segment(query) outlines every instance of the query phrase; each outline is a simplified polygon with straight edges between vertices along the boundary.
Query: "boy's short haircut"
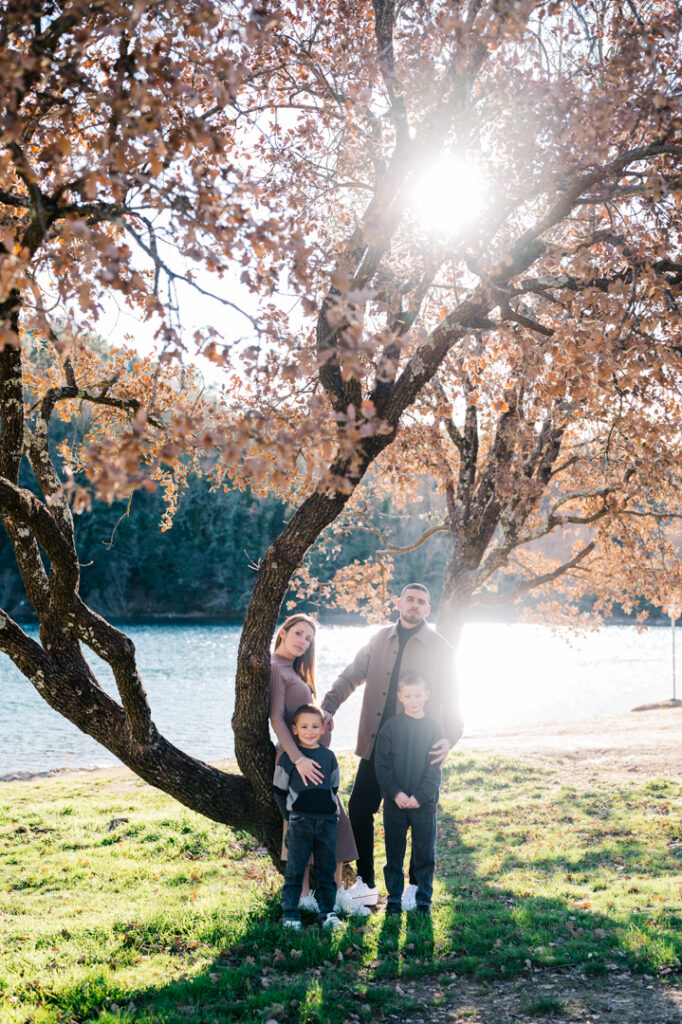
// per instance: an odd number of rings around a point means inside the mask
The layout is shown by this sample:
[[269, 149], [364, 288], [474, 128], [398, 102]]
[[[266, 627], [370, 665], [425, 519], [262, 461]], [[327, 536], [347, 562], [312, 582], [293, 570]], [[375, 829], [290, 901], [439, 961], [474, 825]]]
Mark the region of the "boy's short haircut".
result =
[[402, 588], [401, 595], [401, 599], [407, 591], [414, 589], [421, 591], [425, 593], [428, 600], [430, 604], [430, 593], [427, 587], [420, 583], [411, 583]]
[[324, 717], [321, 709], [314, 705], [310, 704], [305, 704], [298, 707], [294, 713], [293, 724], [296, 724], [300, 716], [304, 714], [314, 714], [324, 723]]
[[429, 688], [427, 680], [420, 673], [413, 671], [408, 671], [400, 676], [398, 683], [398, 690], [400, 690], [404, 687], [410, 685], [423, 685], [428, 690]]

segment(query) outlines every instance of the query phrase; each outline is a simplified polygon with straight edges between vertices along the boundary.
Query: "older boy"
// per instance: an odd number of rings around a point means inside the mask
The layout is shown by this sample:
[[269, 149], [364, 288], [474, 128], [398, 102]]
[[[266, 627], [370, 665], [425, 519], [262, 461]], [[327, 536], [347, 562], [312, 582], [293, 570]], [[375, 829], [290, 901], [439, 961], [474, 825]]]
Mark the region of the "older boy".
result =
[[408, 828], [412, 833], [412, 868], [416, 882], [416, 911], [426, 916], [430, 915], [435, 857], [436, 813], [441, 773], [440, 766], [431, 762], [430, 751], [443, 734], [440, 725], [425, 715], [425, 705], [429, 698], [429, 689], [423, 677], [410, 671], [402, 675], [398, 683], [397, 700], [402, 712], [387, 720], [377, 735], [375, 761], [376, 773], [383, 798], [383, 813], [387, 862], [384, 873], [388, 895], [386, 914], [400, 914], [404, 882], [403, 866]]
[[302, 757], [314, 759], [324, 774], [319, 783], [305, 782], [296, 769], [297, 760], [293, 761], [283, 750], [276, 765], [273, 782], [275, 798], [284, 817], [288, 819], [288, 827], [285, 840], [288, 852], [282, 897], [283, 925], [296, 930], [301, 928], [299, 904], [305, 870], [312, 854], [314, 858], [316, 877], [316, 899], [324, 926], [334, 928], [341, 926], [341, 922], [333, 912], [337, 891], [335, 880], [338, 809], [336, 798], [339, 782], [339, 767], [334, 753], [320, 743], [325, 726], [321, 710], [313, 705], [302, 705], [296, 710], [291, 728]]

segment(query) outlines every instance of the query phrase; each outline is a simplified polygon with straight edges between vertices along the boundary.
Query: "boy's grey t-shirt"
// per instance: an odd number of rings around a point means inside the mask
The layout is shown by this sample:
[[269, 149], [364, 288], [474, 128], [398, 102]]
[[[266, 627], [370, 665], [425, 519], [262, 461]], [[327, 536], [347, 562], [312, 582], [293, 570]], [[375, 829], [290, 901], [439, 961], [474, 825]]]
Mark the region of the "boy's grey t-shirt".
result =
[[420, 805], [437, 802], [441, 776], [440, 766], [430, 764], [429, 752], [436, 742], [443, 738], [442, 728], [431, 717], [413, 718], [401, 712], [387, 720], [382, 726], [377, 737], [375, 749], [375, 770], [383, 798], [394, 800], [396, 795], [401, 791], [410, 796], [415, 796]]

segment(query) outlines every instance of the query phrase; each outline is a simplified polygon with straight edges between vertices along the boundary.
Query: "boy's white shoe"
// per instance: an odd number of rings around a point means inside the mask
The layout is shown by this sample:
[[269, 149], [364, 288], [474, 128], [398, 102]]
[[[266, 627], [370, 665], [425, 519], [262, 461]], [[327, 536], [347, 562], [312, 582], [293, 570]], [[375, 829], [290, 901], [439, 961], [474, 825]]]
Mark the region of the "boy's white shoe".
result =
[[412, 911], [416, 909], [416, 898], [417, 886], [413, 884], [408, 884], [405, 888], [402, 895], [401, 902], [402, 908], [406, 911]]
[[376, 906], [378, 899], [378, 886], [368, 886], [359, 875], [357, 880], [353, 886], [346, 890], [346, 894], [358, 905], [366, 907]]
[[301, 922], [297, 920], [285, 919], [282, 922], [283, 927], [297, 931], [301, 930]]
[[343, 927], [343, 922], [337, 917], [335, 913], [331, 912], [325, 916], [323, 924], [323, 928], [337, 929]]
[[300, 898], [298, 905], [299, 909], [314, 913], [319, 913], [319, 907], [317, 901], [313, 892], [309, 892], [306, 896]]
[[333, 909], [335, 913], [343, 913], [360, 916], [368, 916], [370, 912], [368, 907], [355, 901], [349, 894], [350, 893], [342, 886], [337, 889], [336, 901]]

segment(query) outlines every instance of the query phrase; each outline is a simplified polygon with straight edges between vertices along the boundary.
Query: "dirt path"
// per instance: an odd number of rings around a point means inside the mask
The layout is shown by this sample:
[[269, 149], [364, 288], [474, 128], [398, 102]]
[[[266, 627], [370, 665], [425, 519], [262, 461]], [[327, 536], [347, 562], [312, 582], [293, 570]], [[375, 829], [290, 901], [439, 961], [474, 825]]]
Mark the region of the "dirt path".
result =
[[423, 1006], [416, 1012], [384, 1018], [402, 1024], [680, 1024], [682, 1020], [682, 984], [645, 977], [617, 975], [602, 980], [588, 979], [578, 971], [557, 972], [548, 970], [534, 972], [529, 976], [509, 982], [479, 983], [453, 976], [442, 978], [439, 984], [419, 983], [404, 985], [402, 991], [421, 1002]]
[[524, 757], [531, 760], [559, 766], [569, 775], [582, 777], [586, 781], [617, 777], [643, 780], [660, 776], [682, 781], [682, 705], [585, 720], [535, 725], [492, 734], [476, 733], [464, 737], [457, 746], [457, 751], [486, 752]]

